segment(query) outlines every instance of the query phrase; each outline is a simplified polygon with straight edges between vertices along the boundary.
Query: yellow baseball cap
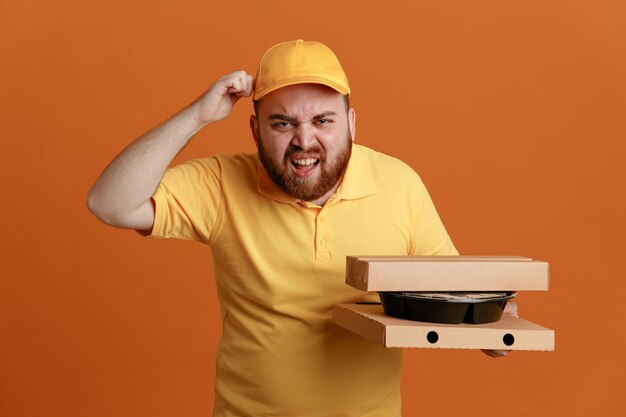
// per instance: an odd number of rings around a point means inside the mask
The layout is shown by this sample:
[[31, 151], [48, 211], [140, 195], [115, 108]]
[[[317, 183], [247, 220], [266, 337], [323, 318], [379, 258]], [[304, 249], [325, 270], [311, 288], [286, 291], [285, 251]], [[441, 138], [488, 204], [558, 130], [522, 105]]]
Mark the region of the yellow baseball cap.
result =
[[350, 90], [347, 78], [336, 55], [324, 44], [314, 41], [295, 40], [278, 44], [270, 48], [262, 58], [255, 79], [253, 99], [257, 100], [277, 89], [291, 85], [307, 83], [312, 83], [325, 85], [345, 95], [350, 95]]

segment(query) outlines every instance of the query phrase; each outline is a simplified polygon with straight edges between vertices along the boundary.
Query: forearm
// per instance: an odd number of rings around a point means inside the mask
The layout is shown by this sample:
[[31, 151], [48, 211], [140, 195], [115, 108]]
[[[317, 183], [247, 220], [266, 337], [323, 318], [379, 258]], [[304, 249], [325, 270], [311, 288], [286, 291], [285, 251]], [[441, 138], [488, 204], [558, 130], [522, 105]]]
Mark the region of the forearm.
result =
[[143, 228], [151, 226], [152, 219], [147, 209], [151, 209], [150, 200], [169, 164], [196, 132], [202, 128], [204, 124], [197, 122], [192, 113], [192, 105], [157, 127], [148, 132], [133, 142], [113, 160], [96, 181], [89, 193], [87, 203], [90, 210], [103, 222], [120, 227], [131, 227]]
[[87, 201], [88, 208], [102, 221], [113, 226], [146, 230], [152, 227], [155, 213], [149, 200], [157, 188], [165, 171], [173, 159], [197, 131], [206, 125], [226, 118], [230, 113], [234, 104], [242, 97], [249, 97], [252, 93], [253, 77], [243, 71], [236, 71], [220, 78], [199, 98], [188, 107], [167, 121], [147, 133], [135, 141], [113, 160], [97, 180], [89, 193]]

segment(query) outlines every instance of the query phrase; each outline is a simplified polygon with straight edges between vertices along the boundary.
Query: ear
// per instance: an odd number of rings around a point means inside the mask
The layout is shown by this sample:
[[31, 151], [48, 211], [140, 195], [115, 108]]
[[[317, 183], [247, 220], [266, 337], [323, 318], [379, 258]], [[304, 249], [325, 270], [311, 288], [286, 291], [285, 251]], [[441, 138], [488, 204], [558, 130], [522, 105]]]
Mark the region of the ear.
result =
[[356, 114], [354, 109], [350, 107], [348, 114], [348, 119], [349, 129], [351, 137], [352, 142], [356, 141], [355, 140], [356, 134]]
[[258, 128], [259, 130], [258, 121], [256, 115], [252, 114], [249, 121], [251, 132], [256, 145], [257, 145], [258, 148], [259, 133]]

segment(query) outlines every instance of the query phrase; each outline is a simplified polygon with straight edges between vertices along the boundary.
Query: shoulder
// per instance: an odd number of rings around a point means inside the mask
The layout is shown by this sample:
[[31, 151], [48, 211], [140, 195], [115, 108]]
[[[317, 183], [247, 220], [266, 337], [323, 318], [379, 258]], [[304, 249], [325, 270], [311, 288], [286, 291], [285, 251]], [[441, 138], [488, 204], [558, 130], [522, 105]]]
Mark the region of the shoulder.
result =
[[239, 153], [230, 155], [226, 154], [219, 154], [209, 157], [193, 159], [178, 164], [168, 169], [168, 175], [176, 175], [191, 176], [196, 175], [201, 176], [212, 175], [220, 177], [225, 174], [233, 172], [241, 173], [246, 170], [256, 171], [256, 154]]
[[403, 181], [416, 181], [421, 182], [419, 175], [414, 169], [403, 161], [399, 159], [364, 146], [355, 144], [354, 151], [359, 153], [361, 159], [368, 164], [374, 177], [378, 180]]

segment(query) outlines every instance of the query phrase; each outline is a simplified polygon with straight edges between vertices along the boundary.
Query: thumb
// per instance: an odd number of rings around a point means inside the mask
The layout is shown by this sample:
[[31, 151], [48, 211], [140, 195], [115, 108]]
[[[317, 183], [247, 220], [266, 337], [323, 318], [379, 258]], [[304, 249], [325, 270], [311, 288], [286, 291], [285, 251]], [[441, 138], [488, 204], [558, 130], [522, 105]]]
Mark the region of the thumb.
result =
[[512, 301], [508, 301], [503, 310], [503, 312], [511, 315], [515, 317], [518, 317], [518, 304]]

